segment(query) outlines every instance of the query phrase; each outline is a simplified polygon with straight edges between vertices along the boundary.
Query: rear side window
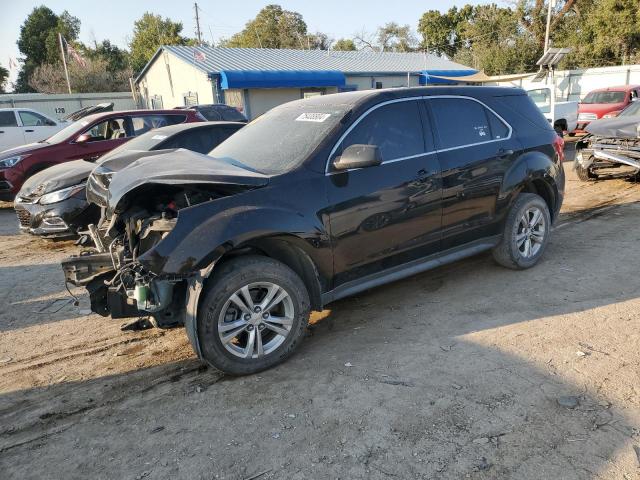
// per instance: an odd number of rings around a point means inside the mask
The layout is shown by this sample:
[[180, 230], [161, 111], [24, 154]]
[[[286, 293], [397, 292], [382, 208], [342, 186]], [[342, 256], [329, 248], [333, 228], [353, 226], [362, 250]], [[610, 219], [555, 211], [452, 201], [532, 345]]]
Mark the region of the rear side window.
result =
[[0, 127], [15, 127], [17, 126], [17, 122], [14, 111], [6, 111], [4, 112], [0, 112]]
[[453, 148], [506, 138], [508, 134], [508, 127], [499, 118], [480, 103], [473, 100], [461, 98], [435, 98], [429, 100], [434, 118], [440, 143], [440, 149]]
[[380, 107], [366, 115], [345, 138], [337, 150], [335, 157], [341, 155], [343, 150], [349, 146], [355, 144], [375, 145], [379, 147], [383, 162], [419, 154], [425, 151], [424, 141], [418, 101], [412, 100], [392, 103]]
[[[517, 114], [520, 118], [525, 120], [530, 124], [544, 130], [553, 130], [549, 122], [544, 116], [540, 110], [530, 98], [525, 94], [519, 95], [507, 95], [500, 97], [494, 97], [494, 100], [503, 106], [508, 108], [512, 113]], [[509, 114], [505, 111], [505, 115]]]
[[175, 124], [182, 123], [186, 120], [186, 115], [164, 115], [154, 114], [152, 115], [143, 115], [131, 117], [134, 136], [137, 136], [153, 129]]

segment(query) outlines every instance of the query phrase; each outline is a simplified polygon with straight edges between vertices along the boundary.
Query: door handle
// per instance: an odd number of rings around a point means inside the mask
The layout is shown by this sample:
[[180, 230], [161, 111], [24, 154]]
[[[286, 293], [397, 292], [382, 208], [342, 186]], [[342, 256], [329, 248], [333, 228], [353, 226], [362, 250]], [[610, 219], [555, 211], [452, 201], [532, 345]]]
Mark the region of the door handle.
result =
[[0, 130], [0, 134], [5, 133], [4, 131]]
[[509, 156], [514, 154], [514, 151], [511, 149], [500, 148], [497, 153], [498, 156], [501, 157]]
[[26, 130], [25, 131], [25, 132], [32, 133], [35, 131], [32, 129], [28, 129]]

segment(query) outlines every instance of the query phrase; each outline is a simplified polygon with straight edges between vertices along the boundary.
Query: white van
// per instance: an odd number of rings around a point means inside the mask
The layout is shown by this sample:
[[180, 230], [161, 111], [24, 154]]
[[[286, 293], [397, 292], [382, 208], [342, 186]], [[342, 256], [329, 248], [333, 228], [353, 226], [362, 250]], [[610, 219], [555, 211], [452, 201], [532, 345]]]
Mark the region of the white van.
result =
[[41, 113], [31, 109], [25, 108], [2, 108], [0, 111], [0, 152], [15, 147], [44, 140], [65, 127], [68, 123], [54, 120]]

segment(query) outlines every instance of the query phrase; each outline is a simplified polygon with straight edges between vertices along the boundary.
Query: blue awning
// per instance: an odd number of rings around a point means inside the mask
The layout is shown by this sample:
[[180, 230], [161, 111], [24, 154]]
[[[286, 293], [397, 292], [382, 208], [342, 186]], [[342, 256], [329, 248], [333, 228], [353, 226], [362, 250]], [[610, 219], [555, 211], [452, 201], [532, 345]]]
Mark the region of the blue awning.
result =
[[420, 72], [419, 81], [420, 85], [456, 85], [457, 82], [436, 77], [459, 77], [471, 75], [478, 73], [478, 71], [473, 69], [469, 69], [467, 70], [424, 70]]
[[298, 71], [276, 70], [272, 71], [258, 70], [245, 70], [241, 71], [233, 70], [220, 71], [221, 83], [221, 89], [238, 88], [238, 89], [253, 88], [279, 88], [328, 87], [344, 87], [346, 82], [344, 74], [339, 71], [318, 71], [302, 70]]

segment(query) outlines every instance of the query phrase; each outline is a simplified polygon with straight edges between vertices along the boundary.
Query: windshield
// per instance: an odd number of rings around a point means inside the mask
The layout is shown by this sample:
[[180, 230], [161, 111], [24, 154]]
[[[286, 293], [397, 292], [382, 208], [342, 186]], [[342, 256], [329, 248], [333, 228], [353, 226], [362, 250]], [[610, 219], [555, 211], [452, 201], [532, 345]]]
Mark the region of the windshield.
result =
[[608, 104], [623, 103], [627, 94], [625, 91], [600, 91], [598, 92], [591, 92], [583, 99], [581, 103], [586, 104]]
[[255, 119], [209, 153], [211, 157], [265, 174], [280, 174], [291, 170], [299, 166], [341, 120], [350, 107], [349, 105], [310, 105], [303, 101], [279, 106]]
[[45, 140], [46, 143], [53, 144], [59, 143], [65, 140], [71, 136], [77, 134], [81, 132], [88, 126], [90, 122], [83, 120], [79, 120], [73, 123], [72, 123], [66, 127]]
[[635, 101], [622, 111], [619, 115], [620, 116], [633, 116], [640, 115], [640, 101]]

